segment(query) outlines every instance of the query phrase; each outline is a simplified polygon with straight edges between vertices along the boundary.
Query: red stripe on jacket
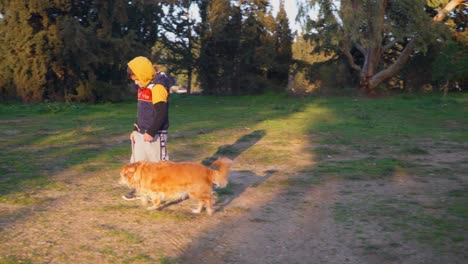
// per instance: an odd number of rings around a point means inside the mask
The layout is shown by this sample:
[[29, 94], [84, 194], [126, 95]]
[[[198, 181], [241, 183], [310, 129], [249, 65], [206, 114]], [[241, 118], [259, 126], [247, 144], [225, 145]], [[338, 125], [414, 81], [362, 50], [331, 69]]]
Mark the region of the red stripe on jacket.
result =
[[146, 101], [151, 102], [152, 102], [152, 93], [151, 89], [147, 88], [142, 88], [144, 89], [139, 88], [141, 89], [138, 89], [138, 100]]

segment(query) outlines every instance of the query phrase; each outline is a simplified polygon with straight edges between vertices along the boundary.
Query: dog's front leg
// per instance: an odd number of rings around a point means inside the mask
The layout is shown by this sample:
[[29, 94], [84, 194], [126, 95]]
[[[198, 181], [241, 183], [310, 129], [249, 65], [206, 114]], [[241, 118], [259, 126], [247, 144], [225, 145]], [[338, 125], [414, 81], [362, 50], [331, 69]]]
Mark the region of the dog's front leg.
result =
[[152, 200], [153, 205], [149, 207], [147, 207], [147, 210], [154, 210], [159, 208], [161, 203], [159, 199], [156, 198]]

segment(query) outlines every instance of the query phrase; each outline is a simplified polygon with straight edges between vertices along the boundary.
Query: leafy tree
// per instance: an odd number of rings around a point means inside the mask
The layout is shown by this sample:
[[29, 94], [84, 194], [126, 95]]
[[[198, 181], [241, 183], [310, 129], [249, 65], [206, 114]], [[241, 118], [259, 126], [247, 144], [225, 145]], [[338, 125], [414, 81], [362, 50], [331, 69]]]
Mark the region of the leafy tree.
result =
[[440, 38], [441, 34], [437, 26], [431, 23], [431, 19], [425, 12], [424, 6], [426, 2], [422, 0], [402, 0], [398, 1], [384, 0], [351, 0], [341, 1], [339, 6], [335, 5], [336, 1], [320, 0], [312, 0], [310, 4], [319, 6], [318, 19], [314, 21], [309, 20], [307, 27], [307, 36], [317, 44], [317, 50], [324, 50], [330, 52], [336, 52], [346, 57], [350, 66], [356, 73], [360, 80], [360, 86], [369, 94], [376, 94], [376, 87], [393, 76], [407, 63], [412, 53], [416, 50], [424, 52], [429, 44]]
[[436, 58], [433, 64], [432, 71], [432, 77], [434, 81], [440, 84], [444, 89], [444, 93], [447, 93], [449, 87], [448, 86], [449, 81], [454, 80], [460, 80], [468, 76], [468, 47], [461, 44], [453, 41], [449, 41], [442, 49]]

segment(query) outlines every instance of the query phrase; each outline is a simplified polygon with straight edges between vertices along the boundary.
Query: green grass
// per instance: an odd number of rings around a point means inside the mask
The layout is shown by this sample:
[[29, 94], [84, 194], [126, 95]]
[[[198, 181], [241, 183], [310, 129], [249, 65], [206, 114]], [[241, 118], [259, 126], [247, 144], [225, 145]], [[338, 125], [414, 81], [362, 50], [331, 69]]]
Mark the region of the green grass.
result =
[[375, 100], [361, 99], [338, 98], [332, 101], [318, 102], [318, 106], [328, 106], [329, 118], [321, 122], [317, 122], [311, 126], [311, 132], [324, 132], [327, 136], [321, 140], [332, 143], [337, 140], [340, 142], [349, 144], [366, 143], [395, 144], [399, 142], [410, 142], [417, 137], [421, 137], [436, 140], [445, 140], [466, 141], [468, 137], [467, 133], [461, 133], [466, 122], [466, 96], [460, 96], [447, 99], [436, 97], [409, 97], [387, 98]]
[[[335, 204], [333, 209], [335, 222], [336, 221], [359, 230], [365, 230], [367, 225], [371, 222], [374, 224], [379, 223], [380, 232], [402, 232], [406, 239], [413, 239], [425, 244], [429, 244], [438, 248], [456, 246], [452, 243], [461, 243], [465, 241], [466, 237], [466, 220], [468, 211], [466, 189], [451, 192], [445, 197], [449, 197], [449, 201], [444, 201], [446, 198], [441, 199], [437, 204], [433, 205], [434, 208], [428, 208], [420, 203], [409, 198], [402, 199], [381, 195], [370, 196], [362, 200], [351, 202], [342, 202]], [[427, 209], [439, 208], [443, 211], [439, 214], [435, 214]], [[452, 197], [455, 193], [457, 197]], [[374, 236], [371, 232], [369, 236]]]
[[168, 219], [172, 221], [179, 221], [183, 222], [186, 221], [190, 221], [194, 219], [195, 215], [188, 211], [186, 212], [181, 211], [179, 212], [175, 212], [166, 210], [162, 209], [164, 210], [154, 210], [150, 212], [145, 212], [145, 214], [141, 214], [142, 216], [151, 219]]
[[[259, 96], [242, 96], [230, 97], [173, 95], [170, 104], [170, 130], [168, 147], [171, 159], [198, 161], [208, 164], [221, 155], [244, 161], [259, 170], [285, 166], [292, 171], [278, 171], [280, 175], [290, 175], [288, 179], [266, 181], [253, 186], [291, 188], [291, 195], [300, 196], [294, 190], [301, 186], [308, 187], [325, 182], [331, 178], [343, 180], [386, 180], [402, 171], [418, 176], [425, 181], [430, 181], [432, 177], [444, 177], [455, 181], [467, 172], [461, 165], [468, 161], [445, 161], [444, 166], [419, 162], [434, 152], [463, 153], [468, 138], [467, 111], [468, 95], [456, 94], [443, 98], [435, 95], [425, 96], [405, 96], [377, 99], [335, 97], [331, 98], [297, 98], [272, 94]], [[36, 194], [42, 190], [63, 190], [66, 186], [55, 179], [66, 172], [85, 177], [118, 169], [129, 160], [130, 150], [128, 136], [135, 120], [136, 102], [91, 105], [46, 103], [35, 105], [13, 104], [0, 104], [0, 203], [27, 206], [49, 202]], [[385, 219], [385, 229], [404, 233], [411, 239], [447, 245], [451, 243], [460, 244], [466, 242], [467, 190], [462, 188], [446, 193], [435, 207], [444, 209], [439, 215], [434, 215], [421, 205], [409, 199], [383, 197], [367, 197], [363, 200], [339, 203], [334, 206], [335, 221], [344, 225], [358, 221]], [[173, 221], [191, 221], [196, 217], [189, 213], [175, 213], [167, 210], [147, 212], [133, 205], [101, 208], [101, 212], [116, 211], [138, 213], [150, 219], [167, 219]], [[138, 235], [110, 226], [104, 226], [107, 235], [125, 243], [140, 243], [141, 239]], [[135, 253], [123, 261], [128, 263], [137, 262], [151, 262], [170, 263], [170, 258], [152, 259], [147, 255]], [[217, 192], [220, 197], [235, 195], [236, 186], [231, 184]], [[1, 259], [0, 263], [15, 263], [17, 258], [13, 256]], [[230, 211], [249, 212], [249, 208], [233, 207]], [[251, 222], [261, 222], [262, 218], [251, 218]], [[296, 167], [298, 159], [302, 163]]]
[[5, 257], [0, 257], [0, 264], [15, 264], [20, 263], [25, 264], [29, 264], [33, 263], [31, 260], [27, 259], [19, 259], [15, 256], [9, 256]]
[[140, 243], [143, 239], [138, 235], [127, 231], [125, 230], [119, 229], [113, 226], [105, 225], [101, 225], [96, 228], [98, 228], [104, 230], [108, 236], [111, 236], [125, 243], [134, 244]]
[[[436, 96], [417, 97], [407, 96], [371, 100], [346, 98], [311, 98], [301, 99], [280, 95], [226, 97], [206, 96], [172, 96], [170, 106], [170, 147], [172, 159], [201, 160], [220, 155], [234, 158], [243, 155], [260, 165], [272, 165], [294, 159], [288, 149], [288, 139], [301, 140], [305, 137], [313, 137], [313, 142], [304, 142], [304, 148], [313, 143], [327, 144], [329, 146], [310, 150], [321, 157], [340, 155], [334, 146], [344, 146], [367, 156], [335, 163], [324, 161], [318, 164], [316, 173], [337, 175], [347, 178], [374, 178], [391, 174], [396, 167], [409, 165], [404, 159], [379, 157], [380, 153], [392, 149], [395, 154], [424, 155], [430, 151], [416, 143], [420, 139], [432, 140], [436, 143], [445, 141], [464, 142], [468, 139], [466, 131], [466, 105], [468, 96], [461, 94], [444, 99]], [[1, 157], [0, 199], [13, 203], [7, 196], [30, 191], [33, 186], [47, 187], [51, 182], [48, 176], [53, 172], [70, 169], [80, 171], [114, 169], [128, 161], [130, 149], [127, 140], [109, 140], [118, 135], [125, 139], [131, 130], [135, 114], [135, 101], [115, 104], [99, 104], [95, 105], [46, 103], [37, 105], [7, 104], [0, 105]]]
[[379, 159], [371, 157], [369, 158], [364, 158], [353, 160], [338, 161], [324, 162], [318, 165], [315, 171], [318, 175], [325, 176], [335, 176], [350, 179], [372, 179], [381, 178], [393, 175], [396, 170], [403, 167], [409, 167], [408, 163], [402, 160], [391, 158], [383, 158]]
[[448, 207], [447, 208], [449, 214], [464, 219], [465, 223], [464, 229], [468, 228], [468, 222], [466, 222], [468, 219], [468, 188], [463, 188], [465, 189], [456, 190], [449, 192], [448, 196], [450, 202]]
[[[147, 255], [141, 254], [133, 257], [127, 258], [126, 257], [123, 261], [124, 264], [137, 263], [155, 263], [154, 259]], [[164, 262], [160, 262], [158, 263], [162, 263]]]
[[279, 180], [278, 183], [279, 185], [284, 186], [290, 187], [297, 186], [306, 186], [314, 184], [318, 184], [323, 183], [323, 179], [318, 177], [308, 177], [304, 178], [302, 177], [300, 178], [290, 178], [283, 180]]

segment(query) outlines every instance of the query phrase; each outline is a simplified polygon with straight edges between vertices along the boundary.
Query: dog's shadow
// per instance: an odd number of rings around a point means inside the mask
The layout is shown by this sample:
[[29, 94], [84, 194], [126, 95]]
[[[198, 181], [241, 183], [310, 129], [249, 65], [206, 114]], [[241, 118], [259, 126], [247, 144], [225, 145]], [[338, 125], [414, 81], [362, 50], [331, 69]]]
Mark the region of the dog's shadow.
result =
[[180, 203], [190, 198], [188, 197], [184, 197], [186, 198], [182, 198], [177, 200], [163, 202], [162, 205], [161, 205], [155, 210], [160, 211], [161, 211], [166, 208]]

